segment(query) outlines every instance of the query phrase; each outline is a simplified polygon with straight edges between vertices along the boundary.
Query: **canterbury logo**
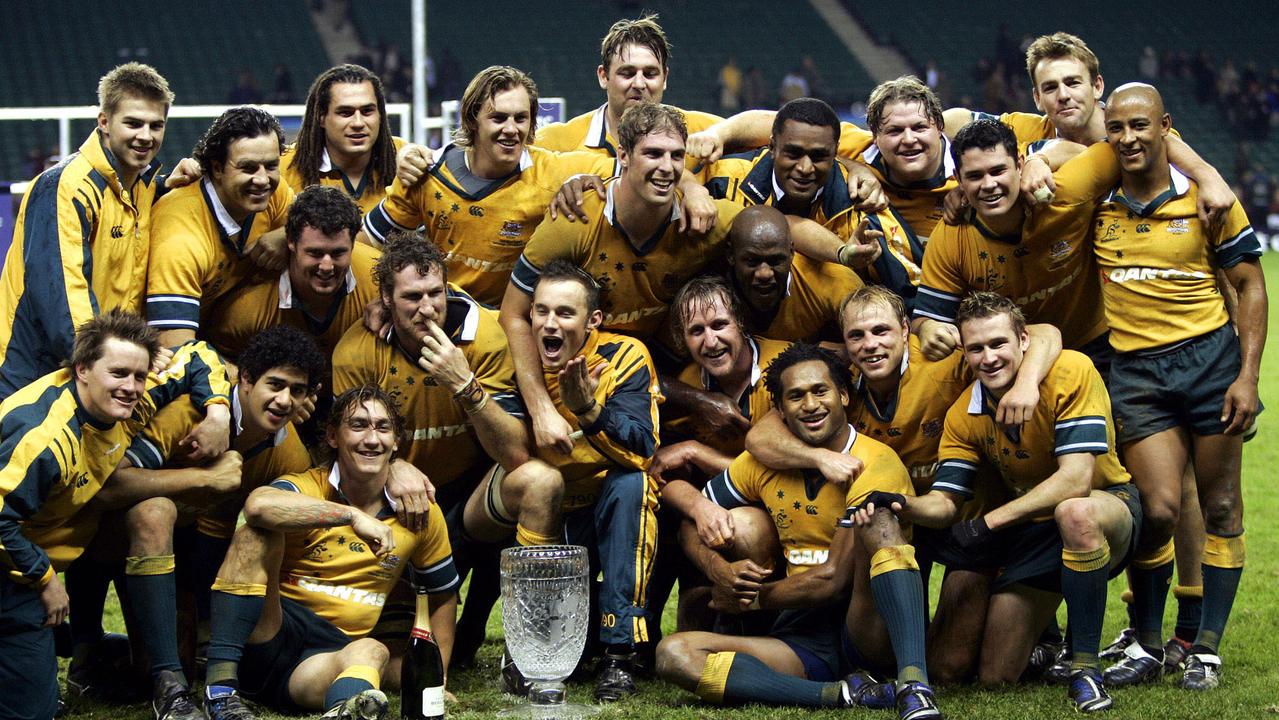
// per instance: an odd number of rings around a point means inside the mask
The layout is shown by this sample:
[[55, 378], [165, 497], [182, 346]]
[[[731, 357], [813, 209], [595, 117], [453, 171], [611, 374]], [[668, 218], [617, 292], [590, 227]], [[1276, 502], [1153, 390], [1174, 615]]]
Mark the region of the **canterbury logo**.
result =
[[111, 228], [110, 232], [110, 236], [113, 238], [118, 239], [122, 238], [124, 235], [123, 229], [121, 225], [116, 225]]

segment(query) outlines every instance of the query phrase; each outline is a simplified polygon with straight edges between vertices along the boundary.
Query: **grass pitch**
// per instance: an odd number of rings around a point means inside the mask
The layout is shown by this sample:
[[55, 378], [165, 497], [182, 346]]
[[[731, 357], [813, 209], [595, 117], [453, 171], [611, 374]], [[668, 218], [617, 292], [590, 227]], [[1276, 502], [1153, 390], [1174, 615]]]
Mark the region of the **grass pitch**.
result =
[[[1105, 715], [1111, 718], [1221, 719], [1279, 717], [1279, 568], [1279, 488], [1272, 475], [1279, 466], [1279, 354], [1279, 312], [1270, 316], [1269, 328], [1272, 347], [1263, 360], [1260, 388], [1262, 398], [1271, 409], [1261, 416], [1259, 436], [1246, 445], [1243, 461], [1248, 553], [1248, 562], [1222, 648], [1225, 663], [1223, 685], [1216, 691], [1199, 694], [1179, 690], [1169, 677], [1164, 684], [1114, 691], [1115, 707]], [[939, 687], [939, 704], [947, 717], [1020, 720], [1069, 717], [1074, 714], [1063, 686], [1020, 685], [993, 690], [967, 686]], [[644, 682], [637, 696], [622, 704], [604, 709], [600, 718], [666, 719], [757, 718], [766, 713], [769, 720], [834, 718], [850, 712], [758, 707], [722, 708], [706, 705], [690, 694], [662, 682]], [[490, 620], [487, 640], [474, 670], [454, 673], [449, 686], [459, 702], [449, 707], [450, 718], [488, 719], [515, 701], [498, 690], [501, 632], [500, 612], [495, 612]], [[71, 706], [69, 717], [120, 720], [148, 720], [152, 715], [145, 705], [118, 707], [79, 701]], [[1126, 619], [1119, 598], [1124, 582], [1121, 577], [1112, 583], [1103, 643], [1116, 635]], [[1272, 302], [1279, 305], [1279, 253], [1269, 253], [1263, 260]], [[570, 701], [589, 702], [592, 684], [570, 684]], [[114, 598], [108, 603], [108, 630], [124, 630]], [[1164, 630], [1170, 633], [1175, 618], [1176, 601], [1169, 598]], [[663, 621], [668, 633], [673, 630], [673, 611]], [[263, 711], [258, 716], [270, 719], [288, 717]], [[888, 718], [893, 715], [881, 711], [873, 717]], [[392, 712], [398, 716], [398, 702], [393, 700]]]

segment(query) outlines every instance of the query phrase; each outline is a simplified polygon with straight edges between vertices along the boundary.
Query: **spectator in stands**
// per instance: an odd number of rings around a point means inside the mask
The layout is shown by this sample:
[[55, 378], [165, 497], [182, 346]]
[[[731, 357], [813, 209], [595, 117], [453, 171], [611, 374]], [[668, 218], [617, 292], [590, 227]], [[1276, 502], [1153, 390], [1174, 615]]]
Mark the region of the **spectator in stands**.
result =
[[254, 105], [263, 103], [263, 96], [257, 85], [256, 79], [251, 70], [243, 69], [239, 72], [236, 85], [229, 91], [226, 103], [232, 105]]
[[296, 102], [296, 96], [293, 78], [289, 69], [284, 63], [276, 63], [274, 70], [274, 87], [271, 102], [279, 104], [288, 104]]
[[726, 115], [737, 112], [741, 107], [741, 96], [743, 77], [742, 72], [736, 64], [735, 57], [730, 55], [725, 63], [721, 68], [719, 74], [719, 87], [720, 91], [719, 102], [720, 112]]
[[1145, 46], [1139, 59], [1138, 64], [1138, 71], [1141, 77], [1151, 80], [1157, 79], [1160, 75], [1160, 60], [1154, 49], [1150, 46]]
[[747, 70], [743, 87], [742, 98], [742, 104], [745, 109], [755, 109], [764, 108], [769, 105], [767, 91], [763, 75], [759, 68], [752, 66]]
[[804, 97], [810, 96], [810, 88], [808, 82], [800, 69], [793, 68], [784, 75], [781, 81], [779, 89], [779, 102], [783, 104]]

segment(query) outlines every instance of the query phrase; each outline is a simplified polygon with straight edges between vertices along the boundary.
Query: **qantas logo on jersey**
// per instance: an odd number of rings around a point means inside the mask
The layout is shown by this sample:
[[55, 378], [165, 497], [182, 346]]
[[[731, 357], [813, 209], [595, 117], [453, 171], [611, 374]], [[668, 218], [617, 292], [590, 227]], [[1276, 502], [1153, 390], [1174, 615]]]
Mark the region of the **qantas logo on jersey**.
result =
[[468, 430], [466, 424], [458, 424], [444, 426], [415, 429], [413, 433], [413, 440], [433, 440], [456, 436], [464, 433]]
[[386, 600], [386, 593], [374, 592], [343, 585], [338, 585], [322, 582], [310, 577], [294, 576], [289, 576], [284, 581], [308, 591], [333, 597], [340, 600], [376, 607], [384, 607]]
[[1105, 276], [1109, 282], [1120, 283], [1139, 281], [1189, 279], [1209, 279], [1211, 275], [1197, 271], [1187, 271], [1169, 268], [1130, 267], [1114, 269]]
[[495, 262], [464, 256], [454, 252], [449, 252], [446, 257], [447, 262], [459, 262], [468, 267], [485, 272], [510, 271], [516, 266], [514, 261]]
[[829, 550], [799, 549], [788, 550], [787, 557], [788, 562], [793, 565], [812, 566], [820, 565], [826, 562], [829, 554]]
[[1071, 285], [1079, 276], [1081, 269], [1077, 268], [1062, 280], [1053, 286], [1039, 290], [1027, 296], [1013, 299], [1015, 303], [1021, 307], [1029, 303], [1048, 299], [1062, 289]]
[[606, 314], [604, 324], [611, 327], [628, 324], [637, 321], [642, 318], [657, 315], [667, 311], [668, 308], [664, 306], [656, 306], [642, 309], [626, 313], [616, 314]]

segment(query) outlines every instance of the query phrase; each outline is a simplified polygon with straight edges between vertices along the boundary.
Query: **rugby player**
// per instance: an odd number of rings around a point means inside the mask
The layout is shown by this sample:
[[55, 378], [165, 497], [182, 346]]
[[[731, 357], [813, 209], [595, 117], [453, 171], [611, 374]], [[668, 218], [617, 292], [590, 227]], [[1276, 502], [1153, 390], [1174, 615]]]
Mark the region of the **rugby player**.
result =
[[392, 397], [374, 386], [362, 386], [339, 395], [327, 423], [326, 440], [334, 455], [333, 463], [282, 477], [251, 493], [243, 508], [247, 524], [237, 530], [213, 587], [212, 637], [209, 645], [205, 709], [211, 720], [249, 720], [254, 717], [242, 701], [240, 693], [283, 711], [325, 710], [328, 716], [343, 718], [382, 718], [388, 702], [380, 687], [398, 688], [398, 674], [386, 672], [390, 653], [382, 643], [368, 637], [393, 586], [407, 570], [415, 586], [430, 594], [430, 623], [447, 669], [451, 649], [459, 579], [453, 564], [443, 514], [433, 504], [425, 528], [414, 533], [399, 523], [386, 488], [392, 458], [405, 427]]
[[[657, 487], [645, 474], [659, 442], [658, 409], [661, 395], [654, 365], [644, 344], [629, 336], [602, 331], [601, 289], [585, 271], [559, 259], [545, 266], [535, 281], [530, 321], [546, 393], [554, 411], [569, 430], [570, 453], [538, 448], [537, 457], [506, 474], [491, 474], [466, 503], [465, 527], [471, 536], [495, 542], [513, 532], [520, 545], [557, 544], [562, 538], [590, 549], [593, 572], [602, 568], [603, 580], [599, 598], [599, 640], [606, 647], [594, 690], [597, 701], [617, 701], [635, 693], [635, 645], [649, 640], [645, 604], [657, 537]], [[508, 688], [518, 684], [512, 664], [503, 663]]]
[[[1125, 650], [1126, 658], [1107, 671], [1107, 683], [1121, 685], [1158, 679], [1162, 672], [1162, 616], [1174, 560], [1170, 539], [1181, 507], [1181, 473], [1189, 460], [1194, 464], [1206, 534], [1202, 560], [1203, 594], [1202, 617], [1198, 633], [1186, 657], [1181, 687], [1203, 691], [1219, 685], [1222, 662], [1218, 651], [1245, 562], [1240, 467], [1243, 435], [1262, 408], [1256, 388], [1266, 333], [1267, 300], [1258, 240], [1238, 202], [1219, 225], [1207, 225], [1197, 216], [1199, 186], [1170, 164], [1167, 144], [1172, 124], [1159, 93], [1153, 86], [1134, 83], [1115, 89], [1106, 108], [1106, 135], [1120, 166], [1121, 180], [1099, 206], [1093, 248], [1104, 279], [1102, 290], [1116, 356], [1109, 384], [1125, 460], [1141, 490], [1147, 518], [1140, 556], [1131, 575], [1136, 642]], [[1232, 324], [1216, 282], [1216, 268], [1221, 268], [1238, 299], [1236, 322]]]

